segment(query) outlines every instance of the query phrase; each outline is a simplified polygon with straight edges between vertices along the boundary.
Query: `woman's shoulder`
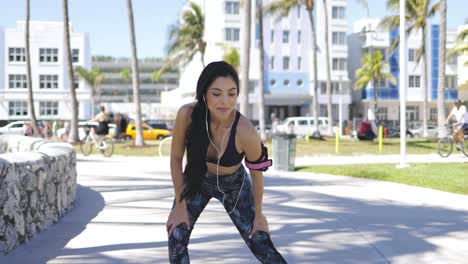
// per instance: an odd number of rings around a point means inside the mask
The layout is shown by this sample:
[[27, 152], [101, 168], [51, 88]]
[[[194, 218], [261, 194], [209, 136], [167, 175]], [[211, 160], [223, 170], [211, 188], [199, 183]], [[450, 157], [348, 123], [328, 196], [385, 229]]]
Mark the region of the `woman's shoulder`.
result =
[[240, 112], [240, 115], [237, 127], [237, 133], [242, 137], [246, 137], [257, 136], [257, 132], [255, 128], [249, 119], [242, 114]]
[[182, 105], [179, 109], [177, 114], [177, 118], [176, 119], [180, 121], [178, 122], [182, 122], [188, 125], [189, 124], [191, 123], [192, 113], [194, 108], [196, 104], [196, 102], [192, 102], [194, 103], [190, 103]]
[[197, 103], [195, 102], [191, 102], [193, 103], [188, 103], [183, 105], [179, 108], [179, 112], [185, 114], [189, 114], [189, 116], [192, 112], [194, 108]]

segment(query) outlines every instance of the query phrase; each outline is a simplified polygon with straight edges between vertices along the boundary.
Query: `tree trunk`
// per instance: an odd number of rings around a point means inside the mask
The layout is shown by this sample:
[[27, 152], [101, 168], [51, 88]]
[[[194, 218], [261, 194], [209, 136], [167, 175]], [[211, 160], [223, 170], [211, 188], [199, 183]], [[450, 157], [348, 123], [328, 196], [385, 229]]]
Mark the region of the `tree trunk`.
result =
[[312, 135], [312, 138], [317, 138], [321, 139], [322, 138], [320, 134], [318, 120], [318, 97], [317, 99], [318, 93], [318, 83], [317, 79], [318, 74], [317, 65], [317, 46], [315, 26], [313, 12], [312, 8], [308, 9], [308, 13], [311, 26], [312, 44], [312, 70], [313, 74], [312, 101], [312, 112], [314, 119], [314, 123]]
[[423, 70], [424, 92], [423, 113], [423, 137], [427, 137], [428, 136], [427, 125], [427, 120], [428, 114], [427, 116], [428, 104], [428, 96], [429, 90], [428, 92], [427, 69], [427, 63], [426, 42], [426, 28], [424, 27], [420, 30], [422, 30], [422, 47], [423, 65], [424, 69]]
[[444, 124], [446, 118], [445, 103], [445, 82], [446, 66], [445, 68], [446, 62], [446, 27], [447, 23], [446, 19], [447, 11], [447, 0], [440, 0], [440, 22], [439, 43], [439, 47], [438, 84], [437, 95], [438, 93], [437, 102], [437, 115], [438, 127], [441, 128]]
[[377, 115], [378, 107], [377, 109], [378, 103], [378, 82], [377, 80], [373, 78], [373, 84], [374, 102], [373, 111], [375, 120], [377, 124]]
[[251, 36], [250, 38], [251, 30], [251, 0], [244, 1], [244, 6], [243, 31], [242, 57], [241, 59], [242, 71], [241, 75], [240, 104], [240, 112], [248, 118], [249, 118], [248, 112], [249, 108], [248, 96], [249, 92], [249, 76], [250, 54], [250, 44]]
[[264, 54], [263, 31], [263, 5], [262, 0], [258, 0], [257, 7], [257, 11], [259, 27], [259, 63], [260, 67], [259, 78], [259, 100], [258, 104], [259, 112], [259, 118], [260, 136], [262, 140], [266, 140], [265, 125], [265, 121], [264, 90], [264, 80], [265, 62]]
[[139, 92], [139, 78], [138, 59], [137, 54], [135, 34], [134, 27], [134, 22], [132, 4], [132, 0], [127, 0], [128, 17], [129, 21], [130, 38], [132, 53], [132, 73], [133, 95], [135, 111], [135, 119], [136, 133], [135, 146], [143, 146], [144, 142], [142, 132], [141, 108]]
[[31, 67], [30, 44], [30, 40], [29, 36], [30, 32], [29, 28], [30, 16], [30, 0], [26, 0], [26, 10], [25, 33], [25, 53], [27, 70], [28, 102], [28, 111], [30, 116], [33, 129], [33, 136], [40, 136], [40, 131], [37, 125], [37, 121], [35, 112], [33, 94], [33, 89], [31, 71]]
[[328, 9], [327, 0], [323, 0], [324, 15], [325, 25], [325, 54], [326, 60], [325, 58], [326, 76], [326, 85], [327, 105], [328, 127], [328, 135], [331, 136], [333, 135], [333, 130], [332, 123], [333, 125], [332, 112], [332, 105], [331, 82], [330, 62], [329, 41], [329, 36], [328, 13]]
[[67, 73], [69, 87], [70, 93], [70, 103], [72, 107], [71, 119], [70, 124], [70, 130], [68, 138], [68, 143], [77, 143], [80, 141], [78, 131], [78, 105], [76, 97], [76, 92], [74, 86], [74, 77], [72, 63], [72, 59], [70, 45], [70, 32], [68, 12], [68, 0], [62, 0], [62, 10], [64, 21], [63, 28], [64, 26], [64, 45]]

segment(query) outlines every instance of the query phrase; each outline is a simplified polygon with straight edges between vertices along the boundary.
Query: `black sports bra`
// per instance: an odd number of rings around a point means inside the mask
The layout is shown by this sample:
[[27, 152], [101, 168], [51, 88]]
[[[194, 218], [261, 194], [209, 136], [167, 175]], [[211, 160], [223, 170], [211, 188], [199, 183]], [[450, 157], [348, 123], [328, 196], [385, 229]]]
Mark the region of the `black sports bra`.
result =
[[[235, 138], [237, 125], [240, 118], [240, 114], [236, 109], [236, 116], [231, 129], [228, 143], [224, 153], [223, 154], [220, 159], [219, 164], [220, 166], [229, 167], [234, 166], [242, 162], [243, 159], [245, 155], [244, 152], [240, 153], [238, 153], [235, 145]], [[207, 158], [207, 160], [206, 161], [210, 163], [217, 164], [217, 159], [215, 158]]]

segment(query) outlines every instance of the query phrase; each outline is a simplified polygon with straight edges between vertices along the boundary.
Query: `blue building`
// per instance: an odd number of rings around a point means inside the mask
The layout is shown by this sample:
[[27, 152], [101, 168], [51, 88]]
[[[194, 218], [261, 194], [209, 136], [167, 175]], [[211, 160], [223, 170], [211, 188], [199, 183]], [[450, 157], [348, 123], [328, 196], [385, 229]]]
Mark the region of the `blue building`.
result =
[[[378, 107], [376, 115], [377, 120], [398, 123], [399, 117], [399, 55], [398, 48], [393, 54], [389, 50], [390, 45], [399, 34], [398, 29], [390, 31], [377, 27], [381, 19], [362, 19], [355, 22], [353, 32], [348, 38], [349, 66], [349, 77], [353, 85], [356, 81], [355, 71], [361, 67], [360, 59], [366, 52], [379, 50], [390, 65], [390, 73], [397, 79], [397, 84], [393, 85], [387, 81], [381, 80], [378, 85]], [[410, 127], [419, 125], [423, 119], [423, 104], [426, 91], [428, 92], [428, 109], [427, 113], [429, 122], [435, 123], [437, 119], [437, 94], [438, 72], [439, 40], [439, 25], [430, 25], [427, 34], [427, 83], [424, 83], [424, 62], [417, 63], [417, 51], [421, 45], [421, 32], [412, 33], [408, 37], [408, 68], [407, 107], [407, 117]], [[353, 92], [353, 101], [355, 106], [352, 110], [355, 116], [365, 112], [373, 104], [374, 96], [374, 90], [372, 84]], [[448, 59], [446, 66], [446, 88], [445, 95], [447, 101], [452, 101], [458, 97], [458, 71], [456, 59]], [[456, 35], [456, 30], [447, 30], [447, 49], [453, 47]]]

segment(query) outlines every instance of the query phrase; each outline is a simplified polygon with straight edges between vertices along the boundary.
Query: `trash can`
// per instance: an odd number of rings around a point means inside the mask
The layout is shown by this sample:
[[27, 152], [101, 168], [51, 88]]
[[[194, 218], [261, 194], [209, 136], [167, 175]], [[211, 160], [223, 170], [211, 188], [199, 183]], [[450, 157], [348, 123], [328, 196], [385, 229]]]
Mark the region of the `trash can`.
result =
[[272, 138], [273, 165], [274, 169], [280, 170], [293, 171], [294, 169], [295, 158], [296, 146], [296, 136], [293, 134], [274, 134]]

